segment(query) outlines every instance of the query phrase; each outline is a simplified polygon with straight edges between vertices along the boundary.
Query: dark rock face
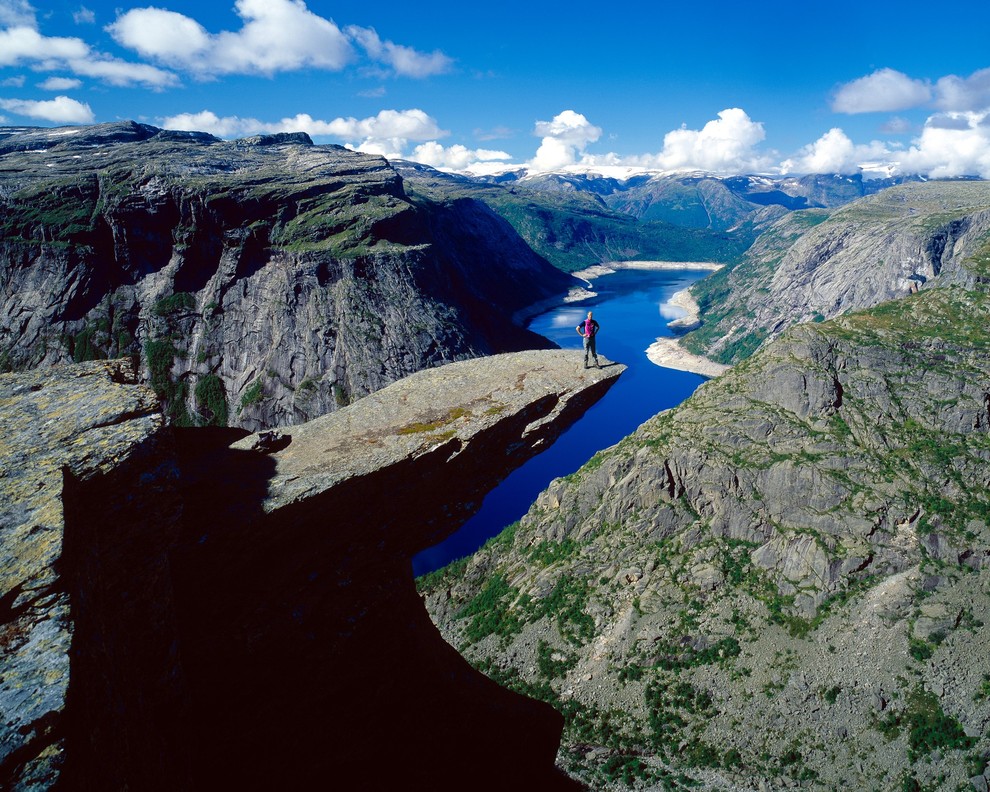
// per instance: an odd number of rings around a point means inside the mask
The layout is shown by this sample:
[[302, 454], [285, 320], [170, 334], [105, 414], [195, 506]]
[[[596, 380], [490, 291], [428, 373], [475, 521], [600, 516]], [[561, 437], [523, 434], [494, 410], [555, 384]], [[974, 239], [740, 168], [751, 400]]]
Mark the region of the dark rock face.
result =
[[476, 671], [440, 638], [414, 588], [409, 557], [456, 528], [498, 480], [552, 439], [608, 389], [623, 367], [581, 372], [579, 352], [506, 354], [423, 371], [319, 420], [295, 427], [266, 453], [236, 429], [168, 429], [151, 390], [140, 385], [129, 361], [99, 362], [0, 376], [0, 415], [3, 421], [0, 551], [3, 555], [0, 596], [0, 784], [9, 789], [263, 789], [336, 785], [369, 789], [574, 788], [553, 766], [563, 719], [551, 707], [504, 690]]
[[333, 146], [313, 146], [305, 135], [266, 136], [227, 143], [206, 135], [166, 132], [145, 125], [124, 123], [54, 130], [8, 130], [0, 139], [0, 278], [7, 285], [0, 299], [0, 369], [20, 369], [129, 354], [140, 358], [143, 377], [165, 401], [173, 423], [235, 424], [252, 429], [297, 423], [332, 410], [418, 369], [468, 357], [547, 344], [511, 322], [516, 310], [567, 289], [571, 280], [537, 257], [504, 221], [478, 202], [465, 200], [444, 204], [408, 200], [400, 179], [385, 160]]
[[4, 430], [0, 487], [0, 550], [2, 554], [0, 672], [0, 785], [7, 789], [47, 789], [67, 772], [83, 788], [186, 788], [189, 779], [179, 746], [185, 741], [178, 729], [184, 698], [184, 684], [175, 645], [174, 599], [166, 555], [177, 540], [181, 514], [174, 447], [153, 393], [137, 384], [134, 370], [124, 361], [110, 361], [0, 377], [0, 408]]

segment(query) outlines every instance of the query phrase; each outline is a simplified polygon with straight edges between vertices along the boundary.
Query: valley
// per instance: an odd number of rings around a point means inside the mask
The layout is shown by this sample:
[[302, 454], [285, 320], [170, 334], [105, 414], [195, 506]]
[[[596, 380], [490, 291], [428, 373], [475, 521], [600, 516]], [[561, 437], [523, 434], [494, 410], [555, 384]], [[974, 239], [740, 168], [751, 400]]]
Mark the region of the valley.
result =
[[[0, 545], [6, 561], [0, 600], [0, 709], [4, 714], [0, 785], [19, 790], [57, 789], [60, 775], [84, 788], [214, 788], [235, 777], [247, 788], [353, 782], [388, 753], [378, 781], [415, 788], [519, 788], [533, 780], [551, 789], [986, 789], [990, 771], [990, 188], [985, 181], [657, 174], [619, 180], [579, 173], [456, 175], [283, 133], [230, 140], [121, 122], [60, 129], [0, 127], [0, 412], [4, 420]], [[584, 372], [571, 315], [593, 306], [602, 319], [601, 355], [622, 365]], [[594, 297], [572, 273], [637, 259], [724, 265], [716, 273], [619, 271], [593, 278]], [[710, 379], [650, 364], [645, 350], [658, 339], [717, 365]], [[499, 502], [522, 463], [545, 466], [542, 483], [521, 488], [508, 519], [484, 517], [486, 495]], [[671, 294], [687, 290], [698, 307], [697, 322], [667, 329]], [[420, 562], [412, 558], [465, 524], [473, 537]]]

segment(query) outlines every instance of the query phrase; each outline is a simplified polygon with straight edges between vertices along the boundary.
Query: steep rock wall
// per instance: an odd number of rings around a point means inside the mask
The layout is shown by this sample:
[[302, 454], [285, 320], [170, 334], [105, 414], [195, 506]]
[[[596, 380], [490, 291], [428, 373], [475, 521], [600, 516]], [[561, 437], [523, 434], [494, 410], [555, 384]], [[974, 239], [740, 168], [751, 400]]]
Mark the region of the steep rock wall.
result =
[[125, 361], [110, 361], [0, 377], [0, 409], [5, 433], [0, 445], [3, 475], [0, 479], [0, 600], [3, 604], [0, 628], [0, 786], [6, 789], [48, 789], [68, 774], [79, 788], [187, 788], [190, 779], [180, 746], [186, 742], [179, 729], [184, 703], [184, 682], [176, 650], [177, 631], [167, 553], [177, 540], [181, 515], [175, 451], [153, 392], [137, 384], [134, 369]]
[[625, 776], [659, 784], [683, 772], [709, 790], [791, 787], [893, 788], [914, 783], [940, 790], [983, 781], [990, 718], [990, 659], [985, 650], [990, 621], [990, 298], [985, 290], [953, 286], [921, 292], [861, 313], [792, 329], [723, 376], [706, 383], [685, 403], [652, 419], [614, 447], [598, 453], [576, 474], [550, 483], [518, 526], [476, 556], [422, 582], [431, 614], [445, 636], [477, 666], [513, 689], [535, 692], [569, 716], [560, 762], [596, 789]]
[[800, 322], [820, 321], [902, 297], [920, 289], [949, 284], [972, 286], [982, 277], [971, 265], [973, 257], [979, 255], [990, 239], [990, 183], [964, 181], [913, 183], [893, 187], [830, 212], [815, 210], [790, 214], [760, 236], [738, 266], [728, 268], [691, 288], [701, 308], [702, 328], [687, 335], [682, 342], [689, 349], [727, 364], [743, 359], [764, 342]]
[[228, 424], [250, 428], [297, 423], [335, 409], [413, 371], [452, 360], [547, 344], [508, 319], [521, 307], [567, 289], [571, 280], [537, 257], [507, 225], [483, 205], [469, 200], [441, 204], [407, 199], [400, 179], [385, 160], [330, 146], [313, 146], [305, 135], [270, 136], [226, 143], [202, 134], [170, 133], [136, 123], [61, 130], [15, 130], [0, 138], [0, 283], [0, 367], [9, 370], [130, 354], [140, 359], [143, 376], [166, 402], [172, 422]]

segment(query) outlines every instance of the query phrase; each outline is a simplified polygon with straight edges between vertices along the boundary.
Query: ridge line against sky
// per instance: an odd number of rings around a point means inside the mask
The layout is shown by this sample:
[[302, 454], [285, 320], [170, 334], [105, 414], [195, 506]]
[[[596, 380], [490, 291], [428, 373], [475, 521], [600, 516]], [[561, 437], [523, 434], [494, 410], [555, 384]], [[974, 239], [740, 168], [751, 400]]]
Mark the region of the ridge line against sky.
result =
[[531, 4], [508, 0], [494, 10], [442, 0], [425, 9], [409, 5], [346, 7], [317, 0], [240, 0], [210, 4], [185, 0], [164, 0], [160, 6], [98, 2], [48, 2], [43, 9], [28, 0], [0, 0], [0, 123], [10, 125], [86, 124], [130, 118], [170, 129], [202, 130], [224, 138], [303, 130], [316, 140], [462, 172], [487, 173], [524, 166], [536, 171], [592, 169], [618, 176], [645, 170], [700, 170], [722, 174], [846, 173], [990, 177], [990, 10], [968, 2], [872, 4], [834, 0], [825, 12], [769, 0], [759, 11], [717, 1], [702, 14], [674, 5], [646, 10], [614, 4], [597, 14], [538, 10]]

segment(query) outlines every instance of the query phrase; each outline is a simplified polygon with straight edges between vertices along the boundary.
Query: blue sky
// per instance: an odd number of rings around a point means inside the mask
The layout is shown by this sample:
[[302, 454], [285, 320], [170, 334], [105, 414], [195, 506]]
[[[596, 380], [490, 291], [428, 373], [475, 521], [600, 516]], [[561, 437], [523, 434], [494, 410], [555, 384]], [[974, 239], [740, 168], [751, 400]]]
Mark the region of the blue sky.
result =
[[318, 142], [333, 142], [389, 156], [402, 156], [453, 170], [483, 172], [523, 164], [535, 169], [593, 169], [618, 175], [639, 170], [706, 170], [721, 173], [843, 172], [990, 175], [990, 4], [946, 0], [939, 2], [727, 3], [605, 3], [559, 7], [511, 0], [489, 5], [463, 2], [338, 4], [316, 0], [156, 0], [157, 5], [125, 2], [0, 0], [0, 124], [45, 126], [133, 119], [168, 128], [197, 129], [228, 138], [267, 132], [304, 130]]

